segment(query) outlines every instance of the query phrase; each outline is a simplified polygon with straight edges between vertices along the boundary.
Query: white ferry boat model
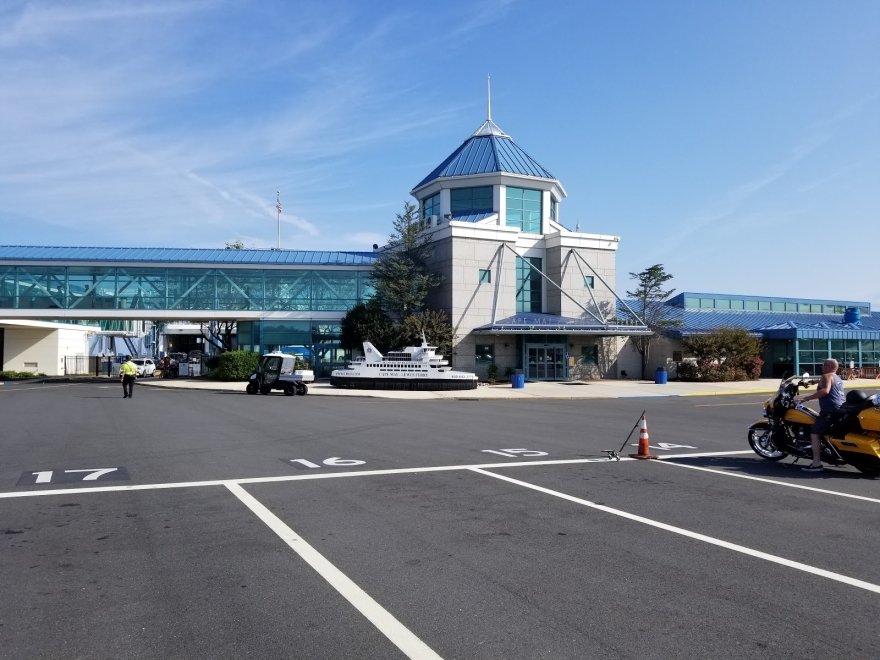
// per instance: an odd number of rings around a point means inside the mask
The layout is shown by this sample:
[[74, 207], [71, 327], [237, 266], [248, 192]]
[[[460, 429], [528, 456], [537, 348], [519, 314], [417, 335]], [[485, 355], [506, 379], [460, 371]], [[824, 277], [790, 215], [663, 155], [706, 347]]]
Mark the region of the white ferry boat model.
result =
[[398, 351], [390, 351], [384, 356], [369, 342], [363, 342], [364, 355], [354, 359], [344, 368], [331, 371], [330, 385], [341, 388], [424, 391], [476, 389], [478, 383], [477, 376], [473, 373], [453, 370], [449, 368], [449, 362], [435, 352], [436, 347], [429, 346], [423, 337], [422, 345], [417, 347], [411, 346]]

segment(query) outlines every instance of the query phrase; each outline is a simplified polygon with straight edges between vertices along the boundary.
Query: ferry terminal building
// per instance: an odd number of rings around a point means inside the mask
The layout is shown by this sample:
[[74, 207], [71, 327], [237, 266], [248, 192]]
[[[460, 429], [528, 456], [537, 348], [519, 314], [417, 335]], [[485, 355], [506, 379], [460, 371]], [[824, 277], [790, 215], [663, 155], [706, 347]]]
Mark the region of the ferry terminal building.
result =
[[[560, 207], [566, 196], [563, 185], [489, 118], [411, 191], [418, 204], [421, 227], [429, 241], [431, 269], [441, 275], [441, 285], [432, 292], [427, 305], [447, 312], [454, 328], [452, 367], [484, 376], [493, 362], [501, 372], [522, 368], [527, 380], [569, 380], [634, 376], [640, 373], [640, 358], [627, 339], [650, 333], [630, 306], [616, 295], [618, 236], [573, 231], [562, 225]], [[0, 246], [0, 370], [31, 370], [53, 375], [63, 373], [65, 352], [95, 350], [87, 339], [111, 327], [128, 329], [144, 352], [156, 354], [168, 348], [160, 335], [164, 323], [236, 321], [238, 348], [262, 352], [288, 346], [305, 355], [321, 378], [348, 358], [339, 346], [340, 320], [351, 307], [372, 297], [368, 275], [378, 252], [332, 251]], [[798, 369], [830, 355], [857, 366], [880, 365], [880, 318], [872, 316], [869, 303], [782, 299], [704, 294], [684, 294], [668, 302], [664, 314], [683, 323], [657, 344], [649, 368], [672, 365], [681, 336], [738, 323], [765, 338], [771, 353], [765, 372], [776, 370], [782, 362]], [[842, 317], [851, 309], [858, 309], [858, 319]], [[70, 338], [79, 332], [83, 342]]]

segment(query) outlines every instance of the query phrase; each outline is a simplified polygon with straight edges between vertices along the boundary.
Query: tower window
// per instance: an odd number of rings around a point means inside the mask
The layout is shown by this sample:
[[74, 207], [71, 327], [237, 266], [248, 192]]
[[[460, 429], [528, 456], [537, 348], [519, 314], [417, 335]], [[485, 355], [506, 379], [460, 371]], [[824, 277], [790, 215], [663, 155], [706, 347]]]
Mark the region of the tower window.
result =
[[493, 211], [493, 195], [491, 186], [457, 188], [450, 190], [450, 194], [451, 212], [454, 217], [476, 213], [485, 213]]
[[422, 211], [422, 219], [425, 221], [433, 215], [440, 216], [440, 194], [438, 193], [423, 200]]
[[541, 234], [542, 191], [522, 188], [506, 187], [506, 205], [507, 205], [505, 222], [506, 226], [514, 227], [523, 232]]
[[538, 313], [542, 312], [542, 280], [541, 276], [543, 259], [539, 257], [516, 257], [517, 286], [516, 291], [516, 309], [517, 313], [528, 312]]

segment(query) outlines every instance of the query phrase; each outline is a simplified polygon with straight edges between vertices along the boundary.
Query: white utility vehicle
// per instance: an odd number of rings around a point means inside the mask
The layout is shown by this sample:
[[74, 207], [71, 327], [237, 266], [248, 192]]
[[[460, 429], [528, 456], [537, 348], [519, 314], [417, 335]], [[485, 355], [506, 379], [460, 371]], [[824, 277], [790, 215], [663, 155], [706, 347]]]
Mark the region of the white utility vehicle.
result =
[[247, 394], [268, 394], [273, 390], [282, 390], [286, 396], [299, 395], [305, 395], [308, 391], [307, 383], [314, 382], [314, 374], [313, 370], [295, 369], [297, 356], [290, 354], [275, 351], [262, 355], [256, 372], [250, 376], [246, 390]]

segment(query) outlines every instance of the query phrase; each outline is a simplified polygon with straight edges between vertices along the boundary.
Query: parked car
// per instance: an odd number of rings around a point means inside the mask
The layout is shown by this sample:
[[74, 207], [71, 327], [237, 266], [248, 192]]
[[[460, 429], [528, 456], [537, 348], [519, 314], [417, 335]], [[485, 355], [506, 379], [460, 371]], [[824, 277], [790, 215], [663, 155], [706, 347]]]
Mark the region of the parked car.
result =
[[151, 358], [135, 358], [131, 360], [137, 367], [137, 377], [149, 376], [153, 376], [156, 369], [156, 364]]

